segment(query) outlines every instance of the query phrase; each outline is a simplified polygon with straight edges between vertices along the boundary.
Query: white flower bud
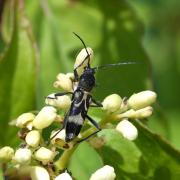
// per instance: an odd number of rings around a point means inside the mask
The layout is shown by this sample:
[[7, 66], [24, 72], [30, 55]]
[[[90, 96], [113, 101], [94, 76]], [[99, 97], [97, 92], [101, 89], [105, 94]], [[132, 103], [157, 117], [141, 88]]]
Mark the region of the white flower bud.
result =
[[103, 105], [103, 109], [109, 112], [110, 113], [118, 111], [120, 108], [122, 100], [120, 96], [117, 94], [113, 94], [108, 96], [103, 100], [102, 105]]
[[132, 123], [125, 119], [125, 120], [120, 121], [116, 127], [116, 130], [121, 133], [123, 137], [129, 140], [131, 140], [131, 141], [136, 139], [138, 135], [138, 133], [137, 129]]
[[92, 174], [90, 180], [114, 180], [116, 176], [115, 171], [114, 173], [114, 168], [108, 165], [105, 165], [105, 166], [99, 169], [94, 173]]
[[71, 91], [69, 92], [73, 91], [73, 85], [70, 75], [68, 74], [59, 73], [57, 76], [57, 81], [55, 81], [54, 86], [56, 88], [61, 88], [66, 91]]
[[29, 122], [28, 124], [27, 122], [26, 128], [31, 131], [33, 128], [33, 122]]
[[147, 118], [152, 115], [153, 109], [151, 106], [149, 106], [142, 109], [138, 109], [140, 110], [135, 111], [135, 113], [132, 117], [132, 118], [141, 119]]
[[41, 163], [46, 164], [52, 161], [55, 156], [55, 152], [52, 151], [44, 147], [42, 147], [36, 151], [34, 155], [37, 160], [43, 162]]
[[121, 114], [116, 115], [118, 116], [118, 119], [129, 118], [133, 118], [135, 113], [135, 110], [131, 109]]
[[[49, 95], [48, 96], [46, 99], [45, 102], [47, 105], [51, 105], [60, 109], [65, 109], [69, 108], [71, 103], [71, 99], [68, 95], [58, 96], [55, 98], [55, 94], [55, 93]], [[49, 99], [48, 97], [51, 97]], [[50, 99], [53, 98], [55, 99]]]
[[74, 79], [74, 73], [67, 73], [66, 76], [72, 80]]
[[[51, 141], [52, 144], [55, 144], [58, 139], [64, 141], [65, 143], [65, 138], [66, 134], [65, 133], [65, 129], [62, 129], [59, 133], [59, 130], [52, 132], [51, 137], [52, 138], [53, 136], [53, 139]], [[55, 136], [55, 137], [54, 138], [54, 136]]]
[[14, 155], [14, 151], [11, 147], [7, 146], [6, 146], [0, 149], [0, 162], [7, 162], [11, 160]]
[[147, 106], [149, 107], [146, 107], [142, 109], [140, 109], [136, 111], [132, 109], [129, 110], [121, 114], [118, 114], [117, 117], [119, 119], [127, 118], [136, 119], [143, 119], [148, 117], [152, 115], [153, 109], [151, 106]]
[[17, 150], [16, 150], [15, 154], [13, 158], [14, 161], [19, 164], [26, 165], [30, 163], [32, 154], [30, 149], [25, 148], [21, 148]]
[[65, 134], [65, 129], [60, 130], [62, 131], [56, 130], [58, 131], [53, 131], [51, 134], [50, 139], [51, 137], [51, 144], [55, 145], [57, 148], [66, 149], [71, 149], [74, 145], [75, 142], [72, 141], [68, 143], [65, 141], [66, 133]]
[[66, 172], [65, 172], [61, 174], [56, 177], [55, 180], [72, 180], [72, 177]]
[[129, 98], [128, 103], [129, 107], [135, 110], [137, 110], [143, 108], [144, 108], [150, 105], [156, 101], [157, 95], [155, 92], [147, 90], [148, 91], [143, 91], [139, 93], [135, 94], [134, 94]]
[[[83, 73], [84, 69], [84, 67], [86, 67], [88, 63], [88, 58], [86, 61], [85, 58], [87, 58], [88, 54], [90, 55], [90, 64], [93, 56], [93, 50], [89, 47], [88, 47], [85, 49], [84, 47], [77, 56], [76, 59], [74, 66], [74, 70], [76, 67], [78, 75], [81, 75]], [[87, 55], [86, 49], [87, 49], [88, 53]], [[82, 65], [80, 64], [82, 63], [83, 63]], [[79, 67], [80, 68], [77, 68], [78, 67], [79, 66]], [[80, 65], [82, 66], [80, 66], [79, 65]]]
[[40, 132], [36, 130], [33, 130], [29, 132], [28, 133], [26, 136], [25, 140], [28, 145], [32, 147], [37, 147], [39, 145], [40, 141]]
[[24, 113], [18, 117], [16, 121], [16, 126], [21, 128], [26, 127], [26, 125], [34, 120], [35, 116], [33, 113]]
[[50, 180], [50, 177], [47, 170], [44, 168], [39, 166], [35, 166], [31, 168], [30, 175], [32, 180]]
[[33, 126], [38, 129], [42, 129], [47, 127], [56, 119], [57, 113], [56, 115], [57, 110], [53, 107], [49, 106], [45, 106], [45, 107], [41, 109], [41, 110], [38, 114], [33, 121]]

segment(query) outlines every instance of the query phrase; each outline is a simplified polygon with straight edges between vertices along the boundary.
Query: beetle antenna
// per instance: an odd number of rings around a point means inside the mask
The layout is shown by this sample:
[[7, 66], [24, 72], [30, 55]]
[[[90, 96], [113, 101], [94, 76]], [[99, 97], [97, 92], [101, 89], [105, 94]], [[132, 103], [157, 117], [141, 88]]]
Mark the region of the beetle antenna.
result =
[[77, 38], [78, 36], [78, 38], [82, 43], [86, 51], [87, 55], [87, 56], [78, 67], [79, 67], [84, 63], [87, 58], [88, 58], [88, 68], [90, 65], [90, 54], [88, 52], [87, 47], [85, 43], [81, 37], [77, 34], [74, 32], [73, 33]]
[[93, 68], [94, 70], [105, 69], [110, 68], [108, 67], [120, 66], [134, 64], [139, 64], [139, 62], [135, 62], [131, 61], [133, 62], [122, 62], [111, 64], [104, 65], [102, 66], [98, 66]]

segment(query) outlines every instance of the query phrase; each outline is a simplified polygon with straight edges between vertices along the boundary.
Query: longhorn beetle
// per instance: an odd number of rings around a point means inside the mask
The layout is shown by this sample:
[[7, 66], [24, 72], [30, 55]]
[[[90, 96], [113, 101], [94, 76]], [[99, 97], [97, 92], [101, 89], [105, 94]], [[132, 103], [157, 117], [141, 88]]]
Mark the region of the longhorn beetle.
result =
[[[81, 129], [86, 118], [96, 127], [97, 131], [96, 131], [78, 142], [80, 142], [87, 139], [102, 130], [101, 129], [98, 123], [94, 120], [87, 114], [88, 110], [91, 105], [94, 107], [102, 107], [102, 104], [98, 102], [92, 98], [91, 92], [95, 85], [95, 72], [99, 69], [103, 69], [109, 66], [117, 66], [121, 65], [134, 64], [134, 62], [128, 62], [112, 64], [109, 64], [102, 66], [91, 68], [90, 63], [90, 55], [84, 42], [80, 36], [75, 33], [74, 33], [80, 40], [82, 43], [86, 51], [87, 55], [85, 59], [74, 69], [74, 81], [77, 82], [77, 87], [73, 92], [55, 93], [55, 100], [58, 96], [62, 96], [66, 94], [72, 94], [72, 102], [69, 110], [66, 115], [64, 119], [63, 127], [50, 139], [52, 139], [63, 129], [65, 129], [66, 136], [65, 137], [65, 141], [68, 142], [72, 141], [75, 137], [77, 137], [80, 132]], [[82, 66], [85, 61], [87, 61], [87, 66], [85, 66], [83, 73], [82, 73], [79, 78], [77, 71], [78, 68]], [[50, 97], [46, 98], [54, 99], [54, 98]], [[91, 104], [93, 103], [94, 105]]]

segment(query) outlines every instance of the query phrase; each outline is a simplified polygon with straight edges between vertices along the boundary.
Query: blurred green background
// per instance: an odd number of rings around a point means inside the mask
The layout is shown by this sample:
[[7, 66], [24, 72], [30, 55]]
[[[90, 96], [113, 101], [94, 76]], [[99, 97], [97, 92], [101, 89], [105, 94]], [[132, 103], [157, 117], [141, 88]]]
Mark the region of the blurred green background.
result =
[[[145, 50], [149, 57], [151, 62], [152, 68], [153, 83], [154, 89], [158, 94], [158, 100], [163, 112], [166, 119], [167, 125], [167, 129], [169, 132], [168, 136], [170, 141], [178, 148], [180, 148], [179, 134], [180, 120], [180, 102], [178, 96], [180, 89], [180, 32], [180, 22], [179, 24], [180, 14], [179, 8], [180, 6], [180, 2], [176, 0], [168, 1], [169, 0], [164, 1], [160, 0], [156, 1], [143, 1], [140, 0], [131, 2], [138, 16], [143, 23], [145, 28], [145, 32], [142, 40]], [[155, 129], [158, 131], [158, 128]]]
[[[115, 93], [128, 97], [134, 93], [148, 89], [154, 90], [158, 95], [158, 102], [154, 107], [155, 111], [153, 117], [149, 119], [147, 124], [151, 130], [160, 134], [168, 140], [175, 148], [180, 149], [179, 133], [180, 123], [180, 103], [179, 99], [180, 85], [180, 55], [179, 51], [180, 47], [180, 2], [176, 0], [163, 0], [150, 1], [136, 0], [132, 1], [118, 0], [111, 1], [75, 0], [38, 0], [34, 1], [12, 0], [0, 1], [0, 52], [1, 50], [0, 62], [0, 145], [17, 144], [17, 139], [15, 134], [17, 130], [15, 127], [9, 127], [8, 122], [24, 112], [35, 110], [40, 110], [44, 105], [44, 97], [53, 92], [57, 92], [52, 85], [58, 72], [72, 72], [75, 58], [77, 54], [82, 48], [81, 42], [71, 32], [75, 32], [81, 36], [88, 46], [94, 50], [93, 66], [126, 61], [135, 61], [140, 63], [132, 65], [100, 71], [96, 75], [98, 84], [93, 93], [97, 100], [101, 100], [109, 94]], [[78, 160], [80, 161], [84, 158], [80, 156]]]

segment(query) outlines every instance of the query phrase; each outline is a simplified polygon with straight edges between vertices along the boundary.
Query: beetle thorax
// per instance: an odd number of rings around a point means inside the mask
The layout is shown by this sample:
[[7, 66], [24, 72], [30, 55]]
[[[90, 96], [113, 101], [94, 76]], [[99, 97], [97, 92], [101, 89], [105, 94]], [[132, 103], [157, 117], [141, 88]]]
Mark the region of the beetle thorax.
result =
[[78, 85], [78, 87], [84, 89], [86, 91], [90, 92], [93, 88], [95, 85], [95, 79], [94, 75], [95, 71], [93, 69], [89, 68], [85, 68], [84, 72], [83, 73], [80, 77]]

